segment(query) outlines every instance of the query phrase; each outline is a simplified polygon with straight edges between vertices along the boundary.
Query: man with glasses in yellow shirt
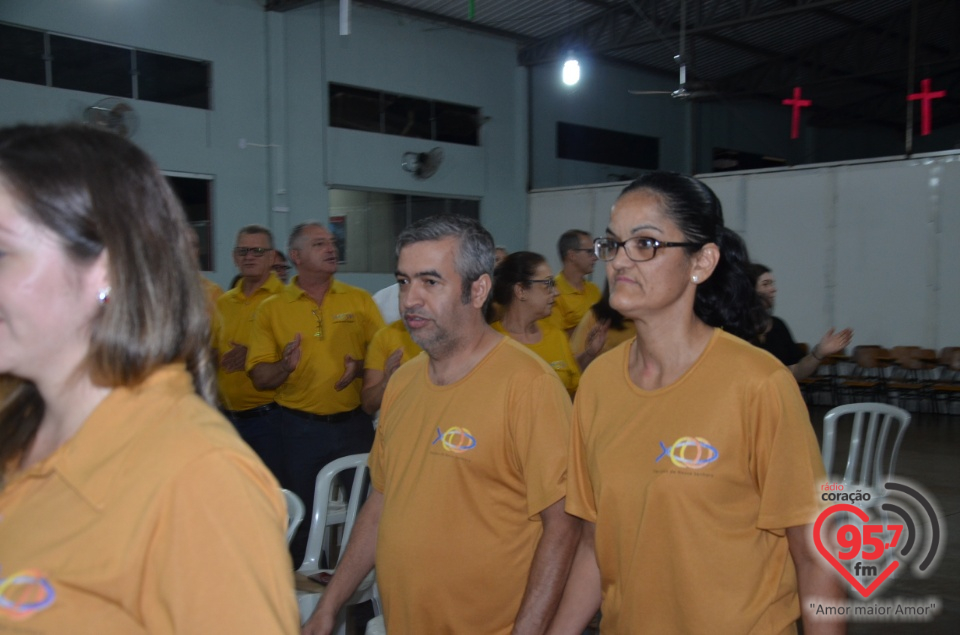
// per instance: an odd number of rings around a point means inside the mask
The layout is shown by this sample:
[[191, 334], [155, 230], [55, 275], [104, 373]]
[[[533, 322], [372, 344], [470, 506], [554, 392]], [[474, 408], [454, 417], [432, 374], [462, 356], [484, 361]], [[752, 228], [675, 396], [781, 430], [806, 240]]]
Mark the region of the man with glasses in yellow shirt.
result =
[[269, 229], [260, 225], [246, 225], [239, 230], [233, 252], [234, 261], [240, 273], [240, 279], [235, 286], [216, 300], [216, 317], [213, 322], [213, 339], [218, 364], [217, 383], [224, 412], [243, 438], [257, 453], [278, 479], [282, 480], [283, 455], [277, 406], [274, 402], [274, 390], [258, 390], [246, 373], [246, 362], [254, 313], [261, 302], [282, 290], [283, 285], [271, 269], [274, 259], [273, 238]]
[[562, 263], [562, 271], [555, 276], [556, 287], [559, 294], [555, 302], [550, 319], [553, 324], [570, 335], [590, 308], [601, 299], [601, 292], [598, 286], [587, 280], [586, 276], [592, 273], [597, 259], [590, 234], [582, 230], [572, 229], [563, 233], [558, 242], [558, 250]]

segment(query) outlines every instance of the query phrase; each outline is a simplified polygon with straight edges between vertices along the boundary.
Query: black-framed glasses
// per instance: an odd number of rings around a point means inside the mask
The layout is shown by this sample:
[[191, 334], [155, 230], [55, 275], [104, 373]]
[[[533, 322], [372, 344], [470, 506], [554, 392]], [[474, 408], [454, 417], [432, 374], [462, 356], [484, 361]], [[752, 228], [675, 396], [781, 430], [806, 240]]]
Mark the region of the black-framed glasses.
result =
[[313, 336], [318, 339], [323, 340], [324, 336], [324, 332], [322, 315], [322, 311], [316, 310], [311, 311], [317, 320], [317, 329]]
[[276, 264], [271, 267], [271, 269], [276, 272], [286, 272], [293, 268], [289, 265], [283, 264]]
[[612, 261], [616, 256], [618, 250], [623, 247], [628, 259], [638, 262], [648, 261], [655, 257], [658, 249], [673, 247], [683, 247], [700, 248], [706, 243], [684, 242], [665, 242], [646, 236], [630, 237], [624, 241], [618, 241], [611, 238], [597, 238], [594, 242], [594, 250], [598, 259], [605, 261]]
[[244, 257], [249, 253], [258, 258], [263, 256], [267, 252], [273, 250], [269, 248], [255, 247], [236, 247], [234, 250], [234, 254], [240, 258]]
[[527, 280], [527, 284], [541, 284], [545, 286], [548, 290], [552, 289], [556, 287], [556, 280], [551, 277], [550, 278], [538, 279], [533, 279]]

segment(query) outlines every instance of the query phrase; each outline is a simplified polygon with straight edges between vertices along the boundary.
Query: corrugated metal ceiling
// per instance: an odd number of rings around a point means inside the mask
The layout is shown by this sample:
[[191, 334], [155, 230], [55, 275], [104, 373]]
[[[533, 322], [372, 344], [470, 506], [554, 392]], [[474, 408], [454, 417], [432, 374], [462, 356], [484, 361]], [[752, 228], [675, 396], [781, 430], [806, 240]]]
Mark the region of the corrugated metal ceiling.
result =
[[[824, 119], [870, 121], [902, 128], [908, 82], [912, 78], [915, 91], [921, 77], [935, 77], [936, 89], [948, 89], [948, 97], [937, 103], [939, 125], [960, 122], [960, 0], [353, 0], [362, 4], [436, 21], [447, 27], [481, 31], [518, 42], [518, 62], [527, 66], [556, 62], [574, 48], [577, 54], [659, 71], [676, 78], [677, 66], [672, 57], [679, 52], [681, 31], [691, 87], [710, 89], [727, 99], [782, 99], [798, 84], [820, 91], [814, 108]], [[267, 9], [284, 10], [310, 4], [312, 0], [267, 0]], [[863, 101], [873, 101], [867, 115], [862, 107]], [[681, 7], [685, 18], [681, 30]]]

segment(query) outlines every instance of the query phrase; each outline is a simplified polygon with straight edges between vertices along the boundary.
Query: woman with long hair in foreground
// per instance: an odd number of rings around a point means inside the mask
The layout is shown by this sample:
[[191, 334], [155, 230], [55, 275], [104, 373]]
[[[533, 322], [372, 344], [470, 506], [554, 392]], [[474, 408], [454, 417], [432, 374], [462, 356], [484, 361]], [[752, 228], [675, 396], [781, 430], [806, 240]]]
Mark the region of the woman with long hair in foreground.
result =
[[191, 249], [190, 230], [182, 209], [154, 163], [138, 147], [111, 133], [81, 126], [22, 126], [0, 130], [0, 373], [7, 388], [0, 395], [0, 520], [0, 632], [15, 626], [37, 633], [291, 633], [297, 631], [297, 611], [284, 536], [286, 513], [280, 491], [272, 476], [215, 408], [207, 307]]

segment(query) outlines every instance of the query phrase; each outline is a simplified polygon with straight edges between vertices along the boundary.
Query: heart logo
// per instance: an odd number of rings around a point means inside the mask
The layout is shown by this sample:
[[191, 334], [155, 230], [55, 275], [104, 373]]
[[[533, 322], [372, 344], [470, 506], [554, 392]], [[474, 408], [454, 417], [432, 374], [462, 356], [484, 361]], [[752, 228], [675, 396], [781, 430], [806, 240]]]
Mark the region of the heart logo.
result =
[[819, 516], [814, 526], [814, 542], [821, 555], [865, 598], [869, 597], [900, 565], [899, 560], [894, 560], [882, 571], [876, 577], [870, 585], [865, 587], [827, 548], [823, 543], [821, 535], [821, 528], [828, 517], [836, 513], [845, 512], [852, 513], [866, 523], [870, 520], [869, 515], [860, 508], [849, 504], [836, 504], [823, 511]]

